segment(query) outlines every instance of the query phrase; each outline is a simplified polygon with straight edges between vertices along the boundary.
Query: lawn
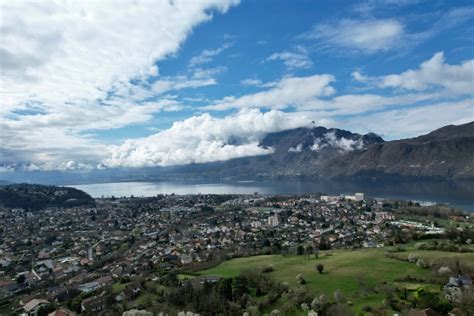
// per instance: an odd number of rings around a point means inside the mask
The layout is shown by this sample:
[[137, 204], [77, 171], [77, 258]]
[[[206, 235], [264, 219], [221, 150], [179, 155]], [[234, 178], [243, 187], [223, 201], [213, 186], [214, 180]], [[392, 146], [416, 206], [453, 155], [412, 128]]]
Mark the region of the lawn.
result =
[[[419, 268], [414, 264], [385, 257], [381, 249], [367, 249], [354, 251], [334, 251], [331, 256], [320, 255], [318, 259], [313, 258], [307, 259], [303, 256], [285, 256], [275, 255], [240, 258], [227, 261], [216, 267], [201, 272], [201, 274], [229, 277], [237, 275], [241, 271], [247, 269], [255, 269], [260, 270], [267, 265], [273, 264], [275, 271], [270, 274], [276, 280], [288, 282], [291, 286], [297, 286], [296, 275], [301, 273], [303, 277], [307, 282], [307, 287], [315, 293], [324, 293], [331, 294], [338, 289], [348, 296], [358, 289], [357, 277], [372, 285], [382, 281], [393, 281], [398, 278], [408, 275], [420, 277], [426, 277], [430, 272]], [[320, 275], [314, 267], [318, 264], [324, 264], [324, 272]]]
[[[342, 250], [333, 251], [331, 256], [321, 253], [318, 259], [313, 258], [307, 259], [303, 256], [285, 256], [277, 255], [259, 256], [233, 259], [225, 262], [216, 267], [199, 272], [204, 275], [217, 275], [225, 277], [231, 277], [237, 275], [240, 271], [248, 269], [253, 270], [260, 270], [271, 263], [274, 267], [274, 272], [267, 274], [276, 280], [288, 282], [293, 287], [297, 287], [296, 275], [301, 274], [307, 282], [306, 286], [315, 296], [324, 293], [332, 297], [335, 290], [339, 289], [345, 296], [355, 304], [354, 309], [359, 312], [364, 305], [378, 306], [382, 304], [383, 298], [381, 294], [370, 293], [366, 298], [354, 295], [359, 291], [359, 281], [372, 285], [388, 282], [393, 284], [395, 280], [407, 276], [422, 278], [428, 278], [432, 272], [428, 269], [419, 268], [415, 264], [386, 257], [384, 254], [387, 249], [383, 248], [378, 249]], [[428, 259], [457, 256], [467, 260], [474, 260], [474, 254], [470, 253], [465, 254], [436, 251], [413, 251], [423, 257]], [[314, 267], [318, 264], [324, 264], [324, 274], [319, 274]], [[400, 252], [399, 256], [407, 256], [412, 251]]]
[[118, 283], [114, 283], [112, 286], [112, 292], [115, 294], [117, 294], [121, 292], [126, 288], [126, 284]]

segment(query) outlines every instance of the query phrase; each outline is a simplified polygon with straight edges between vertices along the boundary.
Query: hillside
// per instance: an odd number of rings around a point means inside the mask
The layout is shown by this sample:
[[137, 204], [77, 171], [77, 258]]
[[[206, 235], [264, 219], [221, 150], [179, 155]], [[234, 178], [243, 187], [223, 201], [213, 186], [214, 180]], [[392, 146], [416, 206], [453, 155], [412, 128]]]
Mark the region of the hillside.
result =
[[12, 208], [20, 208], [32, 210], [38, 210], [47, 207], [65, 207], [85, 205], [92, 205], [94, 201], [91, 196], [84, 192], [74, 188], [25, 184], [16, 184], [10, 185], [0, 186], [0, 205]]
[[323, 127], [301, 128], [269, 134], [262, 140], [261, 146], [275, 149], [273, 153], [268, 155], [240, 158], [222, 162], [189, 165], [167, 170], [176, 176], [183, 175], [190, 177], [203, 175], [211, 177], [246, 178], [273, 178], [301, 176], [316, 179], [371, 179], [375, 177], [381, 179], [392, 179], [415, 178], [422, 180], [449, 180], [474, 179], [474, 122], [457, 126], [447, 126], [420, 137], [385, 142], [381, 137], [371, 133], [362, 135], [339, 129], [327, 129]]
[[407, 177], [453, 179], [474, 179], [474, 122], [458, 126], [447, 126], [425, 135], [414, 138], [387, 142], [369, 146], [365, 149], [351, 152], [335, 157], [327, 162], [322, 169], [318, 170], [322, 175], [330, 177], [360, 177], [369, 176], [386, 177], [390, 176]]
[[[405, 292], [410, 297], [421, 291], [438, 293], [442, 285], [447, 281], [447, 277], [441, 277], [436, 273], [438, 268], [444, 264], [455, 267], [456, 259], [467, 270], [472, 269], [473, 253], [462, 253], [439, 251], [427, 251], [417, 250], [412, 244], [404, 246], [404, 251], [386, 255], [388, 247], [372, 249], [348, 250], [338, 250], [320, 253], [319, 258], [290, 255], [286, 256], [276, 255], [266, 255], [238, 258], [226, 261], [215, 267], [198, 272], [202, 275], [217, 276], [227, 278], [236, 276], [247, 271], [260, 271], [271, 265], [274, 270], [267, 274], [276, 282], [287, 282], [292, 289], [299, 289], [306, 292], [312, 297], [318, 297], [323, 294], [332, 299], [334, 293], [339, 289], [346, 300], [351, 301], [354, 312], [368, 315], [362, 312], [369, 306], [374, 309], [381, 306], [386, 306], [386, 294], [381, 290], [387, 283], [401, 293]], [[430, 264], [432, 268], [423, 268], [414, 263], [407, 260], [410, 255], [421, 258]], [[307, 281], [304, 285], [299, 285], [295, 276], [300, 275]], [[324, 272], [320, 275], [315, 268], [317, 264], [323, 264]], [[284, 308], [284, 301], [276, 303], [274, 308]]]
[[313, 128], [300, 128], [269, 134], [261, 141], [260, 147], [273, 148], [273, 153], [266, 155], [237, 158], [226, 161], [161, 168], [162, 176], [172, 175], [177, 178], [181, 176], [189, 178], [198, 177], [240, 179], [259, 178], [263, 179], [307, 176], [305, 177], [318, 178], [319, 172], [327, 161], [346, 152], [385, 142], [382, 138], [372, 133], [362, 135], [344, 130], [332, 128], [315, 127]]

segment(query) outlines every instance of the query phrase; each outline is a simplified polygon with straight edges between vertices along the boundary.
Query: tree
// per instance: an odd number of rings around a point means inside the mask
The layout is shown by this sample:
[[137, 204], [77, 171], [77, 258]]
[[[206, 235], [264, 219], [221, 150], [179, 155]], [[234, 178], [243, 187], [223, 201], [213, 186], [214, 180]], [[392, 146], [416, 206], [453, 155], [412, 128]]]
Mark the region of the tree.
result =
[[306, 246], [305, 252], [308, 259], [309, 259], [311, 255], [313, 252], [313, 247], [311, 245], [307, 245], [309, 246]]
[[342, 316], [355, 315], [353, 311], [352, 311], [350, 307], [344, 304], [336, 304], [332, 305], [328, 308], [326, 313], [327, 315], [338, 316]]
[[297, 255], [298, 255], [300, 256], [304, 254], [304, 247], [300, 245], [297, 247]]
[[23, 284], [25, 281], [25, 275], [21, 274], [23, 275], [18, 276], [17, 281], [16, 279], [17, 283], [18, 284]]
[[224, 297], [228, 300], [232, 301], [232, 284], [233, 280], [230, 278], [226, 279], [224, 279], [220, 281], [218, 288], [219, 294]]
[[320, 275], [321, 273], [322, 275], [322, 273], [324, 269], [324, 265], [322, 264], [318, 264], [317, 263], [316, 268]]
[[37, 312], [36, 315], [41, 316], [46, 316], [50, 313], [54, 311], [56, 308], [55, 304], [51, 303], [48, 304], [40, 307]]
[[328, 237], [322, 236], [320, 241], [319, 248], [322, 250], [330, 250], [331, 248], [331, 246], [329, 240], [326, 238]]

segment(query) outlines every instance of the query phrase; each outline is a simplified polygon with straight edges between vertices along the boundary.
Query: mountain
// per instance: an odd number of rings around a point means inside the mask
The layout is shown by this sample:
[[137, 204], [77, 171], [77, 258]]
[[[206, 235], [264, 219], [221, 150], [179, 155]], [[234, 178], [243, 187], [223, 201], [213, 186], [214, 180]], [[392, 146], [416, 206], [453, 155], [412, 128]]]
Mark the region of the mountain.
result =
[[323, 169], [317, 170], [320, 174], [329, 177], [404, 177], [451, 179], [474, 179], [474, 122], [457, 126], [452, 125], [441, 128], [425, 135], [413, 138], [381, 143], [369, 146], [362, 150], [358, 150], [341, 155], [327, 161]]
[[269, 134], [260, 141], [260, 146], [273, 149], [272, 154], [246, 157], [223, 161], [166, 167], [124, 168], [96, 170], [89, 172], [66, 172], [56, 171], [16, 172], [4, 179], [8, 181], [52, 184], [93, 183], [97, 182], [178, 180], [238, 180], [301, 177], [312, 179], [381, 179], [454, 180], [469, 179], [474, 181], [474, 122], [462, 125], [450, 125], [418, 137], [393, 141], [385, 141], [380, 137], [372, 133], [363, 135], [335, 128], [328, 129], [324, 127], [298, 128]]
[[91, 196], [84, 192], [74, 188], [51, 186], [24, 184], [15, 184], [9, 185], [0, 186], [0, 205], [12, 208], [22, 208], [32, 210], [38, 210], [47, 207], [65, 207], [87, 205], [93, 205], [94, 201]]
[[386, 142], [380, 137], [372, 133], [362, 135], [339, 129], [327, 129], [323, 127], [301, 128], [268, 134], [261, 142], [260, 146], [274, 149], [273, 154], [233, 159], [228, 161], [203, 164], [196, 164], [178, 167], [173, 170], [169, 169], [164, 173], [176, 177], [182, 176], [189, 178], [204, 176], [210, 178], [253, 179], [296, 177], [305, 177], [315, 179], [390, 179], [395, 180], [413, 178], [420, 180], [451, 180], [474, 179], [474, 122], [456, 126], [452, 125], [441, 128], [425, 135], [413, 138]]
[[322, 127], [300, 128], [269, 134], [261, 141], [260, 146], [274, 149], [272, 154], [232, 159], [227, 161], [202, 164], [195, 164], [179, 167], [173, 171], [167, 171], [176, 175], [184, 174], [191, 178], [203, 174], [211, 178], [229, 178], [236, 179], [298, 177], [302, 176], [317, 177], [319, 169], [329, 160], [346, 152], [363, 148], [375, 144], [384, 142], [382, 138], [372, 133], [362, 135], [339, 129], [329, 129]]

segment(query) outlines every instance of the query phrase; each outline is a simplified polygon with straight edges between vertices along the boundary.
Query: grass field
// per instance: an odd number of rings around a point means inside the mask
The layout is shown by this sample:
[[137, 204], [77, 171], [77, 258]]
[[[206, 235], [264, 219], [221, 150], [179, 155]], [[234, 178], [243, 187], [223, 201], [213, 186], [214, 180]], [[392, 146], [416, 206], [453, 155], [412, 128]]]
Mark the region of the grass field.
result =
[[[378, 249], [344, 250], [333, 251], [331, 256], [321, 253], [318, 259], [313, 258], [308, 259], [303, 256], [285, 256], [277, 255], [259, 256], [233, 259], [225, 262], [216, 267], [199, 272], [204, 275], [217, 275], [225, 277], [232, 277], [247, 269], [260, 271], [263, 267], [272, 264], [275, 270], [268, 275], [276, 280], [288, 282], [293, 287], [297, 287], [296, 275], [301, 274], [307, 282], [305, 287], [316, 296], [322, 293], [332, 296], [335, 290], [339, 289], [348, 299], [354, 301], [354, 309], [359, 312], [364, 305], [378, 306], [382, 304], [383, 295], [373, 293], [365, 297], [355, 295], [359, 290], [359, 281], [361, 280], [373, 286], [385, 282], [394, 284], [394, 280], [407, 276], [422, 278], [427, 278], [432, 274], [431, 270], [419, 268], [415, 264], [386, 257], [384, 254], [387, 249], [383, 248]], [[409, 245], [407, 251], [398, 253], [402, 256], [406, 256], [412, 252], [423, 258], [430, 259], [445, 257], [458, 257], [464, 260], [474, 262], [474, 253], [456, 253], [436, 251], [416, 251]], [[324, 265], [324, 271], [321, 275], [316, 271], [315, 266], [320, 263]], [[426, 284], [427, 288], [439, 288], [439, 285], [432, 285]]]

